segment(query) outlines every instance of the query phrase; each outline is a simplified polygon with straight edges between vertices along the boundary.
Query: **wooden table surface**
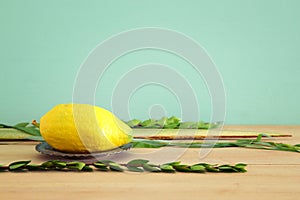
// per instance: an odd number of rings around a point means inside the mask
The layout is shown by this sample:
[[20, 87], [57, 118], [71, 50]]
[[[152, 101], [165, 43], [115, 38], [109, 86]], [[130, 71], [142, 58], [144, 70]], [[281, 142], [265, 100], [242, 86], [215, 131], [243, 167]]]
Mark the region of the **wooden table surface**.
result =
[[[108, 158], [120, 162], [125, 162], [137, 158], [149, 159], [153, 163], [164, 163], [176, 159], [188, 164], [203, 162], [222, 164], [227, 163], [231, 164], [243, 162], [248, 164], [246, 173], [236, 173], [232, 174], [220, 173], [208, 173], [204, 174], [186, 173], [165, 174], [161, 173], [107, 172], [27, 172], [23, 173], [13, 172], [0, 173], [0, 199], [66, 199], [162, 199], [283, 199], [300, 199], [300, 154], [293, 152], [273, 151], [236, 148], [228, 148], [207, 150], [195, 149], [167, 148], [159, 149], [134, 149]], [[19, 142], [14, 144], [0, 145], [0, 163], [6, 164], [18, 160], [30, 160], [34, 163], [40, 163], [50, 159], [35, 151], [36, 142]], [[263, 131], [293, 134], [292, 138], [278, 138], [274, 141], [295, 144], [300, 143], [300, 126], [227, 126], [223, 129], [238, 130]]]

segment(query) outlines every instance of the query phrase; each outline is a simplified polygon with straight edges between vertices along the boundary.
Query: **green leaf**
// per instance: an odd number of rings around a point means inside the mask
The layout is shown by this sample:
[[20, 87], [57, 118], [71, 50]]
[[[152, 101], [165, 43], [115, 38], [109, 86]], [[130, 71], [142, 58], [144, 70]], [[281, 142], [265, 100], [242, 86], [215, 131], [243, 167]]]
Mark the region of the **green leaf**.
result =
[[26, 161], [20, 161], [14, 162], [12, 163], [8, 166], [9, 170], [20, 170], [22, 169], [32, 161], [28, 160]]
[[41, 136], [36, 136], [28, 135], [28, 136], [23, 139], [25, 139], [37, 141], [45, 141], [43, 137]]
[[257, 149], [268, 149], [264, 146], [254, 144], [246, 144], [242, 147]]
[[109, 163], [116, 163], [114, 161], [108, 160], [102, 160], [97, 162], [105, 164], [108, 166], [109, 166]]
[[171, 173], [175, 173], [176, 171], [173, 167], [173, 166], [165, 164], [164, 164], [160, 166], [160, 168], [162, 172]]
[[109, 170], [108, 167], [109, 163], [106, 164], [101, 162], [102, 161], [99, 161], [92, 164], [99, 170], [102, 171], [108, 171]]
[[205, 168], [206, 170], [205, 166], [197, 164], [196, 165], [192, 165], [190, 168], [192, 172], [201, 173], [205, 173], [206, 172]]
[[274, 143], [272, 142], [265, 142], [257, 141], [259, 142], [255, 142], [252, 144], [259, 145], [269, 147], [275, 146], [274, 145]]
[[66, 162], [54, 160], [55, 161], [52, 161], [54, 166], [59, 169], [65, 168], [67, 165], [67, 163]]
[[237, 143], [233, 142], [219, 142], [221, 143], [217, 143], [213, 146], [211, 147], [218, 148], [233, 147], [237, 147], [241, 146]]
[[133, 148], [158, 148], [163, 147], [168, 145], [168, 143], [167, 142], [163, 142], [152, 140], [133, 140], [132, 145]]
[[54, 161], [47, 161], [43, 163], [42, 162], [41, 167], [46, 168], [55, 168], [55, 166], [53, 162]]
[[173, 165], [173, 168], [177, 170], [175, 171], [184, 172], [190, 172], [191, 171], [188, 165]]
[[168, 118], [167, 117], [163, 117], [155, 123], [161, 128], [163, 128], [167, 122]]
[[67, 165], [67, 163], [62, 161], [54, 160], [50, 160], [52, 161], [47, 161], [41, 164], [42, 167], [52, 169], [62, 169], [66, 167]]
[[166, 129], [175, 129], [179, 127], [180, 123], [180, 119], [174, 116], [171, 117], [167, 119], [165, 124], [163, 128]]
[[115, 171], [123, 172], [124, 170], [119, 164], [112, 162], [108, 164], [110, 165], [109, 166], [110, 170]]
[[3, 124], [0, 124], [0, 127], [3, 128], [12, 128], [26, 133], [34, 136], [41, 136], [39, 129], [34, 126], [30, 126], [28, 127], [26, 126], [30, 123], [20, 123], [14, 126], [7, 125]]
[[238, 172], [240, 171], [232, 166], [228, 165], [222, 165], [218, 167], [219, 171], [222, 172]]
[[163, 165], [170, 165], [171, 166], [180, 165], [181, 161], [176, 161], [174, 162], [166, 163]]
[[87, 165], [85, 163], [77, 161], [76, 162], [74, 161], [75, 162], [70, 162], [66, 163], [66, 167], [68, 167], [70, 169], [75, 169], [79, 171], [80, 171]]
[[30, 164], [25, 167], [30, 171], [42, 171], [46, 169], [40, 165], [34, 164]]
[[139, 159], [134, 159], [136, 160], [129, 161], [127, 164], [127, 166], [140, 167], [149, 162], [149, 160]]
[[100, 166], [96, 167], [98, 169], [96, 170], [103, 171], [109, 171], [108, 167], [98, 167]]
[[88, 172], [92, 172], [93, 170], [93, 168], [89, 167], [91, 166], [85, 165], [82, 169], [81, 171]]
[[261, 140], [263, 136], [263, 134], [259, 134], [256, 139], [255, 141], [257, 142], [261, 141]]
[[144, 170], [138, 167], [130, 166], [125, 166], [127, 167], [129, 171], [136, 172], [144, 172]]
[[197, 129], [198, 127], [198, 123], [196, 122], [182, 122], [181, 124], [180, 122], [179, 128], [182, 129]]
[[205, 166], [206, 171], [209, 172], [219, 172], [220, 171], [218, 167], [216, 165], [212, 165], [204, 163], [201, 163], [199, 164]]
[[153, 119], [150, 119], [143, 121], [141, 124], [142, 127], [147, 128], [152, 128], [156, 127], [155, 124], [155, 120]]
[[40, 131], [35, 127], [34, 126], [30, 127], [24, 127], [14, 126], [12, 127], [16, 129], [24, 132], [34, 136], [41, 136]]
[[13, 126], [21, 127], [25, 127], [30, 124], [27, 122], [22, 122], [24, 123], [19, 123]]
[[239, 163], [235, 165], [234, 168], [238, 170], [240, 172], [245, 172], [248, 171], [244, 168], [248, 165], [243, 163]]
[[198, 122], [197, 126], [198, 124], [197, 128], [200, 129], [207, 129], [211, 128], [211, 124], [210, 123], [206, 123], [206, 122], [201, 121], [199, 122]]
[[13, 128], [13, 126], [8, 125], [4, 124], [0, 124], [0, 127], [3, 128]]
[[234, 166], [237, 168], [244, 168], [248, 165], [243, 163], [239, 163]]
[[131, 120], [127, 122], [125, 123], [132, 128], [137, 127], [141, 124], [141, 121], [137, 119], [132, 119], [134, 120]]
[[96, 161], [98, 162], [93, 163], [94, 167], [99, 168], [103, 168], [107, 169], [106, 172], [108, 170], [107, 166], [109, 165], [107, 164], [106, 164], [100, 161]]
[[149, 164], [144, 164], [143, 167], [145, 171], [152, 172], [160, 172], [161, 171], [157, 166]]

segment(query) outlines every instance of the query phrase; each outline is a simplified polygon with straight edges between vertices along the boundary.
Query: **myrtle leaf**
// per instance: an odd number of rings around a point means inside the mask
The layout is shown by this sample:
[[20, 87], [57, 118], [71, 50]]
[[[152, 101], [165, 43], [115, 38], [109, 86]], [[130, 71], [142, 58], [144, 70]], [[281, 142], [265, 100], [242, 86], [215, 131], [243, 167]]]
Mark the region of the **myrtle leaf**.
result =
[[203, 173], [205, 173], [206, 172], [205, 167], [205, 166], [197, 164], [196, 165], [192, 165], [190, 168], [192, 172]]
[[238, 172], [238, 168], [237, 170], [235, 167], [228, 165], [222, 165], [218, 167], [219, 171], [222, 172]]
[[41, 166], [45, 168], [55, 168], [55, 166], [53, 162], [54, 161], [47, 161], [41, 164]]
[[30, 164], [26, 166], [27, 169], [31, 171], [39, 171], [46, 170], [43, 166], [35, 164]]
[[86, 166], [86, 164], [82, 162], [77, 161], [76, 163], [75, 161], [73, 162], [66, 163], [66, 167], [68, 167], [70, 169], [74, 169], [80, 171]]
[[98, 163], [102, 163], [106, 165], [107, 166], [109, 166], [109, 163], [114, 163], [114, 161], [108, 160], [102, 160], [97, 162]]
[[137, 159], [133, 160], [127, 163], [127, 166], [140, 167], [149, 162], [149, 160], [140, 159]]
[[176, 171], [183, 172], [190, 172], [191, 170], [188, 165], [173, 165], [173, 167]]
[[26, 161], [20, 161], [14, 162], [12, 163], [8, 166], [9, 170], [20, 170], [22, 169], [32, 161], [28, 160]]
[[89, 167], [91, 166], [85, 165], [82, 169], [81, 171], [88, 172], [92, 172], [93, 170], [93, 168]]
[[110, 170], [115, 171], [123, 172], [124, 170], [119, 164], [112, 162], [108, 164], [110, 165], [109, 166]]
[[93, 164], [98, 170], [103, 171], [108, 171], [109, 169], [108, 168], [108, 164], [105, 164], [100, 161], [94, 163]]
[[59, 169], [65, 168], [67, 165], [67, 163], [65, 162], [60, 161], [56, 160], [52, 161], [54, 166]]
[[173, 168], [173, 166], [165, 164], [164, 164], [160, 166], [160, 168], [162, 172], [173, 173], [177, 171]]
[[149, 164], [144, 164], [143, 167], [145, 171], [154, 172], [160, 172], [161, 171], [157, 166]]
[[239, 171], [237, 172], [245, 172], [248, 171], [244, 168], [248, 165], [243, 163], [239, 163], [237, 164], [233, 167]]
[[127, 167], [129, 171], [136, 172], [144, 172], [144, 170], [138, 167], [130, 166], [125, 166]]
[[200, 163], [197, 165], [201, 165], [204, 166], [207, 172], [219, 172], [220, 171], [217, 165], [213, 165], [205, 163]]
[[180, 161], [176, 161], [174, 162], [166, 163], [163, 165], [168, 165], [173, 166], [178, 165], [182, 162]]

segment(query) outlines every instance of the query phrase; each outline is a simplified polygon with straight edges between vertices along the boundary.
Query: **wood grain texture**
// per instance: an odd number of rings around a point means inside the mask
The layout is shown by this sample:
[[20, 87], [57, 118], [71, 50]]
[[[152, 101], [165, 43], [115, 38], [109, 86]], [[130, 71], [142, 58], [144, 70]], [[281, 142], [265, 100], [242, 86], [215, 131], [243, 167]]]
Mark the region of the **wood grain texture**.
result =
[[[192, 140], [215, 139], [227, 139], [250, 138], [256, 138], [259, 134], [264, 133], [268, 134], [268, 136], [273, 137], [291, 137], [291, 134], [284, 133], [268, 132], [241, 130], [236, 129], [230, 130], [222, 130], [218, 131], [218, 129], [208, 129], [210, 130], [204, 129], [168, 129], [138, 128], [134, 128], [132, 133], [134, 138], [141, 139], [169, 140]], [[21, 140], [25, 140], [34, 139], [40, 141], [41, 138], [31, 136], [19, 130], [11, 128], [0, 128], [0, 142], [6, 141]]]
[[[127, 173], [109, 172], [94, 172], [90, 173], [62, 172], [41, 172], [19, 173], [0, 173], [0, 199], [105, 199], [299, 199], [300, 192], [299, 188], [300, 182], [300, 154], [292, 152], [273, 151], [235, 148], [215, 149], [205, 152], [199, 149], [190, 149], [172, 148], [171, 147], [159, 149], [133, 149], [127, 152], [113, 156], [111, 159], [120, 162], [125, 162], [135, 158], [143, 158], [148, 159], [153, 163], [160, 163], [177, 159], [188, 164], [200, 162], [219, 163], [234, 163], [243, 162], [249, 164], [247, 173], [235, 174], [215, 174], [211, 173], [203, 174], [187, 174], [183, 173], [169, 174], [142, 173], [125, 172]], [[21, 142], [10, 145], [0, 145], [0, 163], [6, 164], [13, 161], [30, 159], [35, 163], [40, 163], [50, 158], [41, 155], [34, 150], [35, 143], [25, 143]], [[274, 139], [278, 142], [284, 142], [293, 144], [300, 143], [300, 126], [231, 126], [226, 128], [231, 129], [255, 131], [266, 131], [292, 134], [293, 138], [288, 138]]]

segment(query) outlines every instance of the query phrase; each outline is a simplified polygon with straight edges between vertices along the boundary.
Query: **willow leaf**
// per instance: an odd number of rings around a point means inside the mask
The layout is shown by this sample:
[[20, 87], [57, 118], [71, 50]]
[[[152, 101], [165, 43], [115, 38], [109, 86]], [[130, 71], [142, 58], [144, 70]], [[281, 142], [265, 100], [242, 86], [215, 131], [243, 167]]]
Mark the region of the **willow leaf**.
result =
[[29, 123], [27, 122], [22, 122], [24, 123], [19, 123], [13, 126], [21, 127], [25, 127], [29, 125]]

